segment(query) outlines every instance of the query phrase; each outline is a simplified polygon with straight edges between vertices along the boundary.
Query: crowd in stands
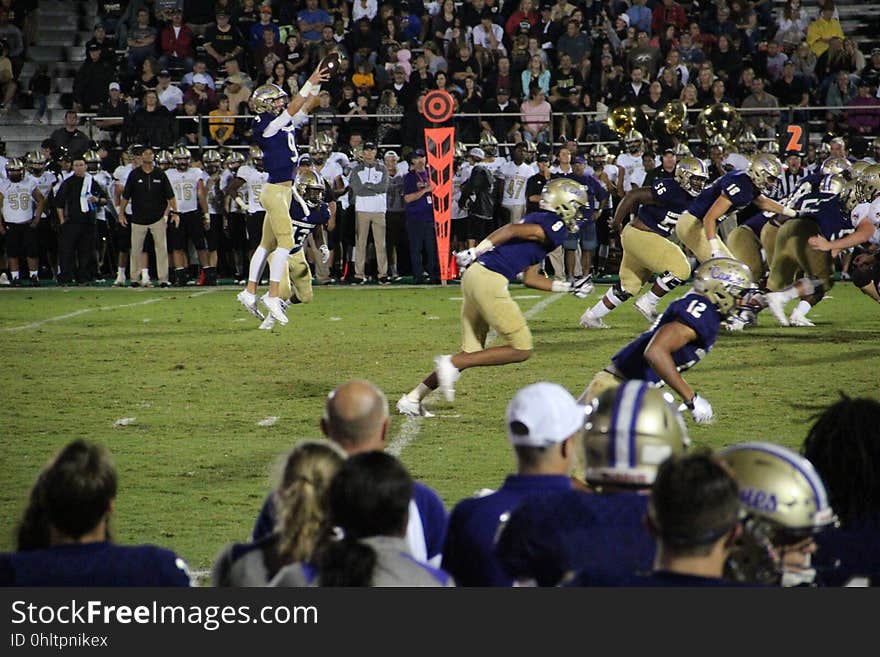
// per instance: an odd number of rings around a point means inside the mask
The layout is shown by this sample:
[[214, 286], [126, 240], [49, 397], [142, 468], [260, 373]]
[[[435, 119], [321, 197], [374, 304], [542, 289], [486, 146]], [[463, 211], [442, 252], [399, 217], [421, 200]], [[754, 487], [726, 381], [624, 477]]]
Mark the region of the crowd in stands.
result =
[[[440, 275], [431, 238], [398, 195], [413, 155], [423, 141], [422, 102], [427, 91], [444, 88], [454, 96], [456, 139], [466, 147], [458, 156], [452, 247], [466, 246], [535, 205], [535, 187], [552, 175], [594, 175], [610, 198], [602, 206], [605, 213], [654, 168], [660, 173], [664, 151], [680, 141], [643, 126], [643, 142], [630, 145], [602, 119], [609, 110], [622, 105], [636, 107], [648, 118], [675, 99], [692, 111], [723, 102], [735, 106], [761, 148], [777, 145], [787, 124], [819, 120], [826, 144], [832, 136], [845, 138], [851, 155], [873, 155], [871, 139], [880, 127], [880, 47], [867, 54], [843, 32], [832, 1], [802, 7], [800, 0], [778, 4], [737, 0], [705, 3], [650, 0], [579, 2], [545, 0], [444, 2], [353, 0], [169, 2], [98, 2], [98, 19], [70, 94], [61, 98], [75, 113], [44, 142], [44, 152], [56, 171], [67, 165], [54, 163], [92, 149], [100, 154], [102, 170], [113, 173], [125, 148], [144, 143], [159, 149], [188, 146], [196, 163], [211, 149], [247, 151], [251, 141], [248, 100], [254, 87], [272, 82], [294, 95], [318, 62], [334, 51], [342, 56], [338, 73], [324, 87], [310, 121], [297, 132], [297, 141], [306, 152], [327, 134], [331, 145], [317, 167], [330, 184], [337, 207], [328, 243], [336, 247], [329, 268], [315, 273], [319, 282], [393, 282], [408, 274], [417, 282], [436, 282]], [[4, 109], [28, 102], [37, 108], [35, 122], [43, 121], [51, 72], [42, 65], [27, 83], [16, 78], [26, 52], [27, 11], [4, 9], [20, 3], [5, 0], [0, 6], [0, 38], [5, 34], [8, 58], [0, 56], [0, 86], [8, 67]], [[616, 248], [599, 220], [598, 242], [589, 236], [549, 260], [548, 268], [558, 279], [614, 268], [606, 261]], [[364, 145], [376, 144], [376, 157], [365, 167], [385, 171], [388, 192], [384, 223], [360, 224], [363, 204], [351, 167], [363, 168]], [[60, 278], [52, 234], [43, 234], [40, 279], [91, 281], [112, 278], [117, 265], [112, 242], [98, 238], [94, 273]], [[247, 248], [218, 234], [219, 277], [242, 281]], [[737, 143], [726, 144], [717, 156], [691, 129], [689, 142], [694, 154], [710, 162], [737, 155]], [[818, 142], [816, 130], [804, 144], [804, 165], [813, 163]], [[608, 145], [604, 163], [590, 154], [597, 141]], [[43, 209], [49, 224], [55, 221], [49, 197]], [[421, 182], [415, 191], [426, 195], [430, 188]]]
[[[880, 487], [876, 475], [880, 461], [880, 404], [875, 400], [843, 397], [816, 416], [798, 453], [772, 443], [740, 442], [715, 452], [691, 448], [684, 421], [662, 392], [639, 380], [602, 393], [583, 407], [560, 385], [541, 381], [518, 390], [507, 407], [505, 428], [517, 469], [502, 482], [489, 481], [473, 497], [456, 501], [450, 514], [432, 488], [413, 479], [401, 461], [383, 450], [390, 423], [386, 395], [368, 380], [351, 380], [340, 385], [327, 396], [320, 425], [326, 439], [297, 441], [287, 456], [277, 488], [266, 497], [249, 540], [219, 547], [210, 578], [213, 586], [233, 586], [643, 586], [877, 586], [880, 574]], [[14, 552], [0, 554], [0, 586], [186, 586], [194, 583], [187, 562], [174, 552], [152, 545], [120, 546], [111, 539], [116, 496], [126, 492], [106, 447], [76, 439], [60, 451], [39, 471], [16, 529]], [[616, 425], [620, 414], [628, 414], [626, 429]]]

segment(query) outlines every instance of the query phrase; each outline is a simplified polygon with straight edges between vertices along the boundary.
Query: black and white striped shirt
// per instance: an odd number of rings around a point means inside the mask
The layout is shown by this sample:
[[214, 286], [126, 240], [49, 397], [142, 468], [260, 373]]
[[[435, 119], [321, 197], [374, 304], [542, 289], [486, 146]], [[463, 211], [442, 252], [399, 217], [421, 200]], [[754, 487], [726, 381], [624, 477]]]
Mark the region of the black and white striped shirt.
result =
[[776, 192], [773, 196], [776, 201], [786, 197], [794, 191], [800, 181], [807, 175], [807, 171], [802, 167], [795, 172], [790, 170], [786, 167], [777, 186]]

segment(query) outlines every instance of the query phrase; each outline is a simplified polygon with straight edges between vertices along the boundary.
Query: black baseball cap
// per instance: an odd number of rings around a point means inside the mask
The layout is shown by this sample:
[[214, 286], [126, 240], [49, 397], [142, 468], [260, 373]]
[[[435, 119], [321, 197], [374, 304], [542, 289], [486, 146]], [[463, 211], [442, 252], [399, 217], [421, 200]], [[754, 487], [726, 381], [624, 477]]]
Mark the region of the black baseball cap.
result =
[[168, 69], [163, 69], [158, 73], [158, 77], [170, 77], [170, 73]]
[[368, 149], [372, 150], [376, 150], [377, 148], [376, 144], [373, 142], [371, 142], [367, 141], [369, 142], [364, 143], [363, 148], [364, 150], [368, 150]]
[[537, 156], [536, 161], [539, 162], [550, 162], [550, 157], [546, 154], [541, 154]]

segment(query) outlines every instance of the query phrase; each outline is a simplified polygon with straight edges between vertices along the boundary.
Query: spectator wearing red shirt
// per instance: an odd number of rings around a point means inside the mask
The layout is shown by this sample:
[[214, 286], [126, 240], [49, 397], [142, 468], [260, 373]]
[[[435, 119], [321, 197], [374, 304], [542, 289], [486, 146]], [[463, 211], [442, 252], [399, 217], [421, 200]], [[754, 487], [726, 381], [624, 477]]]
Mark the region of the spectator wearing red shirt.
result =
[[673, 0], [662, 0], [662, 3], [656, 6], [653, 11], [652, 24], [652, 33], [656, 35], [663, 33], [664, 27], [668, 24], [673, 24], [680, 30], [685, 28], [688, 24], [686, 13], [682, 7], [678, 3]]
[[521, 0], [519, 8], [512, 13], [505, 24], [505, 32], [512, 40], [519, 32], [521, 23], [528, 22], [532, 29], [540, 20], [540, 14], [534, 8], [533, 0]]
[[182, 9], [178, 8], [173, 10], [171, 22], [161, 32], [160, 41], [161, 55], [159, 59], [161, 68], [183, 68], [185, 72], [190, 72], [193, 67], [195, 55], [194, 44], [194, 33], [183, 21]]
[[184, 94], [184, 103], [188, 100], [194, 100], [197, 106], [197, 114], [207, 114], [212, 110], [216, 109], [218, 105], [218, 94], [207, 86], [207, 77], [202, 74], [196, 74], [193, 78], [193, 83], [192, 87], [188, 88]]

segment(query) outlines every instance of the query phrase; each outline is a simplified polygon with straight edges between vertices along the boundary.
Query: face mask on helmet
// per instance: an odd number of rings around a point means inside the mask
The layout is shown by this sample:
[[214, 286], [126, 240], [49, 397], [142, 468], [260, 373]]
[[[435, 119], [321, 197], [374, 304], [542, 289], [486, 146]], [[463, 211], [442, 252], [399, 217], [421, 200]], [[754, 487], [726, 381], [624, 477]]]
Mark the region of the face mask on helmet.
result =
[[627, 151], [631, 154], [636, 154], [642, 151], [642, 139], [630, 141], [626, 142]]
[[7, 176], [10, 181], [15, 182], [19, 182], [23, 180], [24, 174], [24, 170], [21, 168], [7, 168]]
[[704, 188], [708, 180], [708, 173], [704, 164], [698, 159], [691, 157], [684, 157], [677, 163], [674, 175], [675, 179], [682, 187], [687, 192], [692, 196], [697, 196]]
[[707, 261], [698, 267], [694, 275], [694, 289], [708, 298], [718, 309], [722, 315], [729, 316], [742, 306], [750, 303], [751, 297], [758, 289], [757, 285], [753, 282], [751, 272], [745, 264], [733, 258], [715, 258]]
[[585, 188], [575, 181], [567, 178], [559, 178], [550, 181], [545, 186], [541, 196], [540, 207], [558, 214], [570, 231], [577, 230], [583, 208], [589, 206], [589, 195]]
[[324, 187], [320, 180], [314, 172], [307, 171], [298, 176], [295, 183], [297, 192], [311, 209], [317, 207], [323, 202]]

